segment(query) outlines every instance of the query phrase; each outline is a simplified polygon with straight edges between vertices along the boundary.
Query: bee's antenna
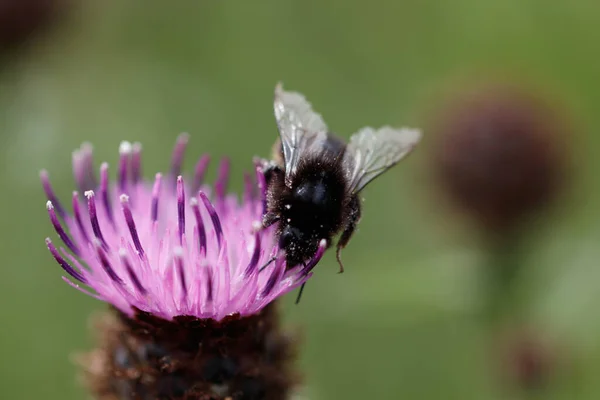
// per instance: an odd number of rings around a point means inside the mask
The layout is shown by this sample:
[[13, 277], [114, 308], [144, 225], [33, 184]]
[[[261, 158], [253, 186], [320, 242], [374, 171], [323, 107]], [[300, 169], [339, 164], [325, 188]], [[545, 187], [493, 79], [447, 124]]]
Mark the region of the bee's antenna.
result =
[[274, 261], [276, 260], [277, 256], [274, 256], [266, 262], [259, 270], [259, 274], [261, 272], [267, 267]]
[[306, 283], [306, 280], [301, 286], [298, 293], [295, 303], [297, 305], [298, 305], [302, 296]]

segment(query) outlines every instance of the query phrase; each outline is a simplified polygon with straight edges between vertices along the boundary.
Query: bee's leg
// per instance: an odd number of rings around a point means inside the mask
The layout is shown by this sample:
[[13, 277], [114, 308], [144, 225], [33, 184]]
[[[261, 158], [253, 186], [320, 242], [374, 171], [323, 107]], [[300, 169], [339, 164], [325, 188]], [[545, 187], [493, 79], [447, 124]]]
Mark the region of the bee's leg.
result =
[[[263, 192], [263, 210], [262, 227], [263, 229], [268, 227], [279, 221], [280, 217], [277, 213], [270, 211], [268, 195], [268, 190], [273, 180], [279, 178], [283, 180], [284, 172], [282, 168], [272, 161], [264, 160], [266, 159], [255, 158], [255, 164], [264, 178], [262, 190]], [[260, 185], [260, 177], [259, 179], [259, 187]]]
[[306, 280], [301, 286], [298, 293], [295, 304], [299, 304], [303, 292], [306, 284]]
[[336, 250], [336, 258], [338, 262], [340, 268], [339, 273], [343, 273], [344, 269], [343, 264], [341, 260], [341, 252], [343, 248], [347, 245], [351, 238], [356, 228], [361, 216], [360, 201], [358, 196], [354, 196], [350, 202], [349, 207], [350, 211], [345, 224], [344, 229], [337, 243]]
[[280, 216], [277, 214], [272, 212], [268, 212], [263, 216], [262, 227], [266, 228], [272, 225], [280, 220]]
[[263, 271], [266, 268], [273, 262], [275, 261], [277, 257], [275, 256], [274, 256], [268, 260], [264, 265], [260, 267], [259, 272], [259, 273]]

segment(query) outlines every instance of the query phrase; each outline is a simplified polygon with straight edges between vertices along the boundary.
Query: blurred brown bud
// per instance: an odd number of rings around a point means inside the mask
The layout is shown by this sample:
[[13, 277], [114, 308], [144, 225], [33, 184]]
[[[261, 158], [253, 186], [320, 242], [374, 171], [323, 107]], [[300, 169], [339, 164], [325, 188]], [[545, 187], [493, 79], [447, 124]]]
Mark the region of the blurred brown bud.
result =
[[18, 46], [30, 39], [35, 34], [47, 27], [52, 23], [60, 10], [65, 4], [66, 0], [0, 0], [0, 51]]
[[499, 342], [497, 358], [500, 362], [502, 382], [507, 389], [514, 389], [526, 391], [541, 390], [547, 387], [556, 376], [558, 368], [558, 350], [552, 348], [548, 342], [538, 334], [527, 330], [517, 330], [506, 336]]
[[558, 143], [566, 134], [559, 112], [550, 108], [543, 100], [509, 86], [488, 86], [475, 91], [455, 96], [434, 121], [432, 132], [437, 141], [434, 158], [436, 174], [444, 189], [455, 203], [474, 218], [479, 224], [493, 232], [503, 232], [520, 224], [526, 216], [541, 209], [554, 198], [561, 181], [564, 163], [564, 148]]

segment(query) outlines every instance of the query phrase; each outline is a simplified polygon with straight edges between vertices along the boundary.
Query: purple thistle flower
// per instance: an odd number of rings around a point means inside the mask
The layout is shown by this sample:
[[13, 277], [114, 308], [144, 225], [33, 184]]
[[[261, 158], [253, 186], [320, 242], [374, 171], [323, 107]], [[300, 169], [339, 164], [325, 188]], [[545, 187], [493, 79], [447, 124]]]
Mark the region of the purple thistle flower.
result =
[[173, 153], [170, 175], [156, 174], [154, 182], [145, 182], [141, 176], [141, 145], [125, 142], [121, 143], [116, 183], [110, 184], [108, 163], [101, 164], [99, 180], [94, 174], [91, 145], [85, 144], [73, 154], [73, 169], [78, 190], [72, 195], [72, 213], [68, 213], [54, 193], [46, 170], [39, 174], [47, 197], [47, 209], [52, 224], [66, 248], [58, 247], [47, 237], [46, 244], [55, 260], [72, 279], [62, 277], [68, 284], [93, 297], [111, 304], [127, 315], [132, 316], [139, 310], [167, 320], [184, 315], [204, 319], [220, 320], [231, 314], [253, 315], [275, 299], [304, 283], [312, 274], [312, 270], [325, 251], [325, 242], [321, 243], [318, 253], [307, 265], [285, 266], [285, 257], [278, 247], [274, 229], [262, 229], [260, 222], [263, 213], [265, 190], [263, 173], [257, 168], [257, 177], [263, 198], [254, 195], [255, 185], [247, 178], [242, 201], [226, 193], [229, 170], [229, 161], [222, 161], [214, 189], [202, 182], [210, 159], [203, 155], [197, 163], [190, 186], [180, 174], [188, 135], [183, 133], [177, 140]]

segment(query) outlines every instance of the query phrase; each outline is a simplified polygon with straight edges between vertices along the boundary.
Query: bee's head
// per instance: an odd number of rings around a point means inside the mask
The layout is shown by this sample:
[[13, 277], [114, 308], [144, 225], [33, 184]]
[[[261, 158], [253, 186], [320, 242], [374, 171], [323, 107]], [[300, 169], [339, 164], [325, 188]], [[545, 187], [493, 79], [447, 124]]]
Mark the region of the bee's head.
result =
[[312, 240], [312, 236], [301, 229], [287, 224], [281, 231], [279, 237], [279, 247], [285, 250], [286, 256], [286, 260], [288, 267], [291, 267], [302, 264], [313, 256], [317, 250], [318, 245], [318, 241]]

